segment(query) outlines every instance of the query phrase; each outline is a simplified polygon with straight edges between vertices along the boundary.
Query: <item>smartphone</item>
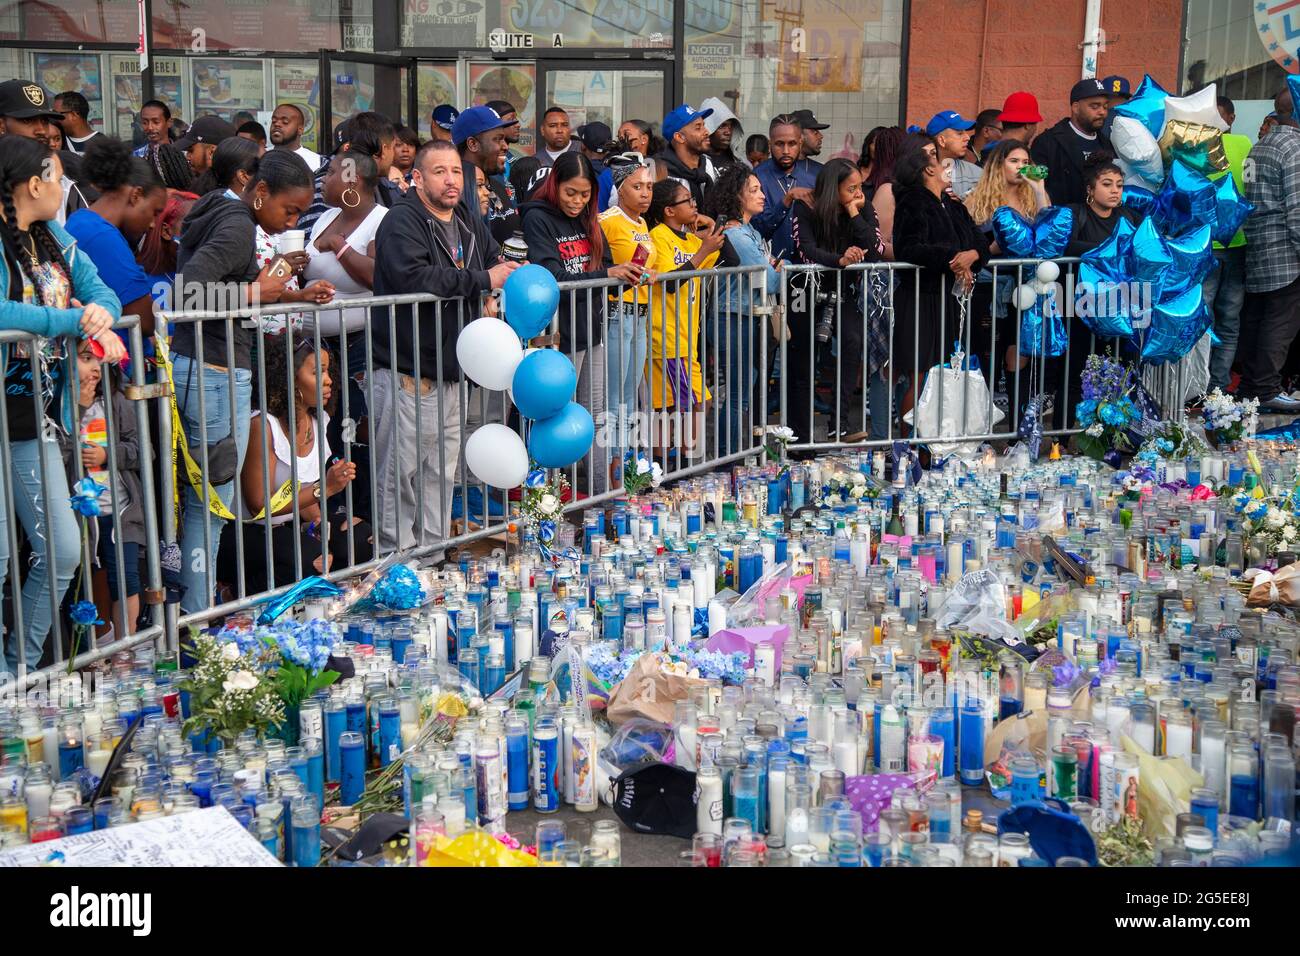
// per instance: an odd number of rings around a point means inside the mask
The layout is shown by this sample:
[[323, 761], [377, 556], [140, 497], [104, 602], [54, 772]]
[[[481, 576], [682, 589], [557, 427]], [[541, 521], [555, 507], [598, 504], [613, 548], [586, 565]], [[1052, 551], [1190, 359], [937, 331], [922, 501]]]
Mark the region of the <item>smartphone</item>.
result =
[[643, 244], [638, 244], [637, 248], [632, 257], [629, 263], [643, 269], [646, 267], [650, 256], [650, 248]]
[[269, 275], [279, 278], [289, 278], [293, 273], [293, 269], [285, 256], [281, 255], [277, 255], [272, 261], [269, 270]]
[[723, 219], [719, 218], [715, 223], [712, 232], [716, 235], [723, 233], [726, 224]]

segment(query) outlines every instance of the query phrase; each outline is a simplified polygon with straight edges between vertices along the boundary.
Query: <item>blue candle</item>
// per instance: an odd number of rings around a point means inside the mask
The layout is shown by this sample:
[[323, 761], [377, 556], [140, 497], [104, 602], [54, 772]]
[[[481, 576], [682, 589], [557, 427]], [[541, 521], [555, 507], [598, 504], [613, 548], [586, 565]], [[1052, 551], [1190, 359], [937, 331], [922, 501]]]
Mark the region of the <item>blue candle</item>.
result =
[[881, 701], [877, 699], [874, 703], [872, 726], [872, 758], [873, 766], [877, 771], [880, 767], [881, 741], [881, 727], [883, 708]]
[[1011, 785], [1011, 805], [1016, 806], [1040, 799], [1039, 788], [1039, 773], [1038, 766], [1035, 760], [1031, 758], [1012, 758], [1010, 766], [1012, 776]]
[[283, 843], [282, 861], [291, 866], [295, 858], [294, 835], [292, 824], [292, 797], [288, 794], [284, 794], [280, 797], [281, 811], [279, 820]]
[[1202, 816], [1205, 825], [1214, 835], [1217, 843], [1219, 811], [1219, 798], [1216, 791], [1204, 789], [1198, 789], [1192, 791], [1189, 803], [1191, 812]]
[[339, 704], [332, 707], [327, 705], [324, 715], [326, 739], [326, 774], [329, 782], [337, 783], [341, 776], [341, 759], [339, 747], [339, 738], [347, 728], [347, 718], [348, 712], [345, 706]]
[[929, 722], [930, 726], [929, 732], [942, 738], [944, 744], [943, 748], [942, 777], [952, 777], [955, 771], [956, 759], [956, 743], [955, 722], [952, 709], [948, 707], [939, 707], [932, 711]]
[[1252, 820], [1258, 819], [1259, 788], [1258, 779], [1254, 774], [1233, 774], [1230, 783], [1229, 813], [1234, 816], [1240, 816]]
[[509, 616], [498, 618], [494, 625], [495, 629], [501, 636], [503, 649], [503, 665], [507, 671], [513, 670], [515, 655], [513, 621]]
[[293, 812], [291, 827], [286, 828], [286, 832], [292, 832], [293, 850], [293, 865], [299, 867], [316, 867], [320, 861], [320, 818], [313, 808], [299, 808]]
[[306, 738], [303, 742], [303, 748], [306, 753], [307, 765], [307, 784], [308, 790], [317, 800], [319, 805], [323, 805], [325, 789], [324, 782], [324, 765], [325, 761], [324, 750], [321, 741], [317, 738]]
[[507, 797], [509, 811], [523, 811], [529, 808], [529, 763], [528, 758], [529, 744], [528, 739], [529, 725], [526, 718], [509, 718], [506, 724], [508, 788]]
[[94, 815], [91, 809], [83, 806], [75, 806], [67, 809], [64, 815], [65, 832], [67, 836], [91, 832], [95, 829], [95, 822]]
[[400, 709], [397, 700], [387, 696], [379, 701], [379, 765], [385, 768], [401, 753], [400, 718]]
[[481, 689], [483, 694], [487, 695], [495, 692], [504, 683], [505, 669], [503, 664], [494, 664], [493, 661], [501, 661], [499, 657], [494, 656], [488, 658], [489, 663], [485, 665], [485, 686]]
[[114, 798], [108, 797], [96, 801], [94, 805], [94, 829], [99, 830], [108, 828], [110, 822], [111, 812], [114, 805]]
[[212, 806], [211, 794], [212, 788], [217, 781], [217, 775], [215, 771], [196, 771], [194, 779], [189, 785], [190, 792], [198, 798], [201, 809]]
[[394, 633], [390, 640], [394, 663], [400, 665], [404, 663], [406, 652], [412, 642], [412, 638], [409, 631], [400, 631]]
[[61, 780], [68, 780], [79, 769], [84, 765], [84, 746], [79, 738], [75, 740], [61, 739], [59, 743], [59, 767]]
[[306, 753], [302, 747], [287, 748], [286, 754], [290, 767], [302, 782], [304, 792], [310, 792], [311, 784]]
[[974, 786], [982, 784], [984, 780], [984, 718], [982, 705], [976, 701], [965, 704], [961, 707], [959, 735], [960, 745], [960, 762], [959, 767], [960, 779], [963, 784]]
[[349, 731], [344, 733], [340, 738], [341, 767], [341, 786], [340, 799], [342, 804], [349, 806], [353, 804], [360, 798], [365, 786], [365, 753], [364, 738], [361, 734]]
[[785, 505], [786, 497], [786, 487], [784, 481], [780, 478], [768, 479], [767, 509], [766, 513], [770, 515], [780, 514]]
[[1000, 721], [1019, 714], [1023, 708], [1023, 703], [1019, 698], [1005, 695], [1000, 697], [999, 716]]
[[347, 732], [364, 734], [366, 730], [366, 708], [364, 700], [349, 700], [346, 704], [346, 722], [345, 727]]

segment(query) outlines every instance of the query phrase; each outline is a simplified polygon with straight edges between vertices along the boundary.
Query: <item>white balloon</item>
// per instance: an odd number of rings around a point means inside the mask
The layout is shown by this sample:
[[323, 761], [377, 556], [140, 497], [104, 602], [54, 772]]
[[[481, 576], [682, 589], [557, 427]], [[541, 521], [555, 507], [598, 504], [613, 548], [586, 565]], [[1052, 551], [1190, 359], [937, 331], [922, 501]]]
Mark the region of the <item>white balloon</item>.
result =
[[458, 337], [456, 347], [457, 358], [468, 379], [486, 389], [500, 391], [510, 387], [516, 367], [523, 358], [523, 350], [517, 335], [507, 323], [496, 318], [484, 317], [467, 324]]
[[1033, 307], [1037, 300], [1038, 294], [1037, 290], [1032, 284], [1022, 284], [1013, 291], [1013, 296], [1012, 300], [1016, 308], [1021, 311], [1027, 310]]
[[1036, 269], [1036, 274], [1037, 278], [1040, 283], [1049, 284], [1056, 282], [1060, 274], [1060, 268], [1056, 262], [1050, 260], [1046, 260], [1039, 263]]
[[1116, 157], [1116, 163], [1124, 174], [1124, 186], [1136, 186], [1144, 188], [1151, 192], [1156, 193], [1160, 191], [1163, 179], [1163, 170], [1160, 180], [1153, 181], [1139, 173], [1133, 165], [1120, 157]]
[[505, 425], [493, 423], [480, 426], [469, 438], [465, 445], [465, 462], [470, 471], [480, 480], [492, 487], [510, 489], [521, 485], [528, 473], [529, 459], [526, 447], [519, 435]]
[[1112, 125], [1111, 140], [1118, 158], [1127, 172], [1130, 171], [1146, 179], [1158, 183], [1163, 180], [1165, 173], [1161, 150], [1156, 140], [1142, 123], [1133, 118], [1117, 114]]
[[1206, 125], [1226, 132], [1229, 128], [1218, 111], [1216, 85], [1212, 83], [1197, 92], [1181, 97], [1168, 96], [1165, 100], [1165, 121], [1179, 120]]

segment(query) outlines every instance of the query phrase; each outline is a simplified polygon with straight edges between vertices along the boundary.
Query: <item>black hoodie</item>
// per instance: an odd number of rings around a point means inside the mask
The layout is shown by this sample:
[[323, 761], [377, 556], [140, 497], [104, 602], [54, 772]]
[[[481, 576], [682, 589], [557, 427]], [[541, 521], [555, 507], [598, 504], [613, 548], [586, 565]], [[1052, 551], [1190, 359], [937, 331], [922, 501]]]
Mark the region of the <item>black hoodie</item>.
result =
[[[608, 243], [602, 241], [602, 267], [595, 271], [586, 271], [592, 252], [590, 239], [583, 221], [569, 217], [550, 203], [534, 200], [519, 206], [529, 261], [543, 266], [560, 281], [606, 279], [613, 263]], [[590, 346], [601, 344], [606, 294], [603, 290], [580, 290], [562, 291], [559, 310], [562, 351], [570, 354], [589, 348], [588, 319], [591, 327]]]
[[[218, 307], [218, 298], [224, 299], [224, 308], [240, 308], [247, 304], [232, 285], [219, 297], [212, 293], [210, 283], [251, 283], [260, 272], [255, 255], [256, 222], [249, 206], [241, 200], [231, 199], [225, 189], [209, 193], [197, 201], [183, 221], [177, 256], [177, 283], [172, 302], [174, 308]], [[251, 346], [254, 332], [243, 328], [240, 320], [226, 320], [233, 323], [234, 357], [227, 355], [225, 322], [205, 321], [203, 331], [203, 362], [217, 366], [251, 369]], [[181, 322], [176, 325], [172, 346], [173, 352], [197, 359], [194, 322]], [[190, 291], [196, 288], [195, 283], [203, 284], [203, 302], [191, 301]]]
[[[461, 326], [479, 316], [479, 296], [492, 290], [488, 269], [498, 261], [498, 248], [481, 217], [458, 206], [452, 212], [460, 233], [465, 267], [456, 267], [454, 256], [434, 227], [432, 215], [413, 187], [386, 213], [377, 232], [373, 292], [378, 296], [412, 293], [430, 293], [452, 301], [442, 303], [441, 338], [438, 334], [436, 303], [419, 305], [419, 377], [456, 382], [459, 372], [455, 345]], [[393, 365], [401, 373], [414, 376], [416, 332], [411, 306], [395, 306], [396, 340], [391, 339], [388, 307], [372, 308], [371, 325], [375, 367]]]
[[699, 211], [703, 212], [705, 205], [705, 193], [716, 181], [719, 175], [719, 171], [707, 154], [700, 156], [699, 165], [694, 169], [685, 166], [671, 148], [653, 157], [656, 166], [666, 173], [661, 176], [656, 172], [657, 179], [674, 179], [686, 186], [695, 200]]

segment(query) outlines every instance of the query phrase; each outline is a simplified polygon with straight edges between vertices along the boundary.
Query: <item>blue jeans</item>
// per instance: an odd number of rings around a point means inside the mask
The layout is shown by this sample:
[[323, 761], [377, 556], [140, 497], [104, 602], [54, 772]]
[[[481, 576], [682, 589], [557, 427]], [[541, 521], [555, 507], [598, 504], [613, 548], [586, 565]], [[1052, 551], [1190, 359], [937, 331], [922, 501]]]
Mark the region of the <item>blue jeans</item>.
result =
[[[180, 538], [182, 559], [181, 580], [185, 590], [181, 602], [182, 612], [188, 614], [211, 607], [214, 590], [217, 556], [222, 532], [227, 522], [211, 513], [192, 488], [184, 471], [180, 469], [176, 480], [182, 485], [183, 517]], [[229, 373], [205, 364], [201, 378], [197, 365], [190, 357], [176, 354], [172, 363], [177, 402], [181, 415], [187, 444], [197, 447], [204, 439], [210, 445], [231, 434], [232, 416]], [[242, 469], [249, 436], [249, 421], [251, 412], [252, 374], [250, 370], [234, 369], [235, 401], [233, 418], [239, 468]], [[218, 497], [229, 509], [234, 498], [236, 480], [214, 487]], [[201, 432], [200, 411], [200, 392], [206, 421], [206, 436]], [[205, 522], [209, 530], [205, 545]]]
[[[8, 473], [14, 481], [13, 497], [15, 510], [31, 544], [33, 556], [22, 590], [22, 609], [26, 667], [28, 671], [38, 668], [53, 622], [54, 606], [60, 605], [81, 560], [80, 535], [77, 519], [68, 504], [69, 493], [62, 455], [57, 443], [29, 440], [12, 442]], [[4, 582], [10, 567], [9, 531], [0, 515], [0, 587]], [[18, 644], [16, 640], [10, 642], [5, 655], [8, 670], [16, 674], [18, 667]], [[52, 602], [48, 552], [45, 542], [52, 538], [54, 557], [54, 581]], [[41, 459], [43, 454], [48, 496], [42, 493]], [[0, 469], [0, 497], [4, 494], [5, 469]]]
[[733, 453], [752, 446], [756, 440], [752, 434], [745, 434], [751, 397], [757, 375], [758, 336], [767, 334], [766, 328], [752, 316], [741, 314], [724, 314], [723, 319], [727, 327], [725, 372], [728, 386], [728, 403], [722, 413], [727, 422], [728, 444], [724, 452]]
[[1204, 302], [1212, 307], [1214, 316], [1213, 331], [1219, 343], [1212, 345], [1209, 368], [1209, 388], [1227, 389], [1231, 378], [1231, 368], [1237, 348], [1243, 307], [1245, 299], [1245, 246], [1213, 251], [1219, 266], [1205, 281], [1203, 287]]
[[622, 302], [609, 313], [609, 332], [607, 344], [607, 407], [612, 420], [609, 433], [612, 437], [610, 452], [612, 456], [621, 458], [625, 446], [634, 443], [630, 440], [635, 434], [638, 390], [644, 375], [648, 346], [648, 306]]

